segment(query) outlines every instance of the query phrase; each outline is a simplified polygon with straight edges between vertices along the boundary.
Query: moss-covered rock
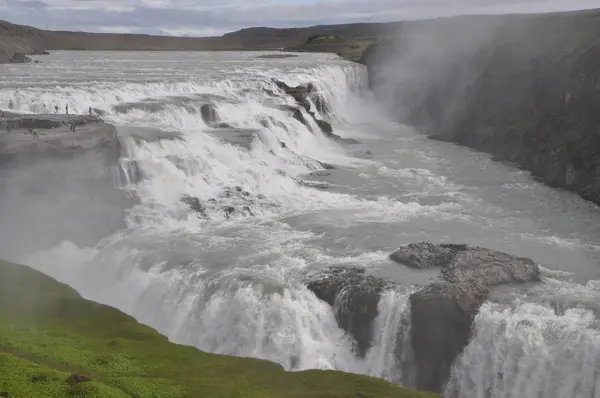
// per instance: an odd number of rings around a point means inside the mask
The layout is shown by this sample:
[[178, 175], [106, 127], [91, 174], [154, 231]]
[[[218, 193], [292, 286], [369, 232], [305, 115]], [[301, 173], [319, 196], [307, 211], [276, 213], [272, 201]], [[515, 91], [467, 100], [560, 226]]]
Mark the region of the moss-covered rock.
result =
[[83, 299], [75, 290], [31, 268], [0, 261], [0, 391], [13, 398], [86, 397], [90, 398], [145, 397], [263, 398], [278, 397], [349, 398], [434, 397], [430, 394], [404, 389], [379, 379], [334, 371], [320, 371], [286, 372], [277, 364], [262, 360], [205, 353], [195, 348], [172, 343], [157, 332], [116, 309]]

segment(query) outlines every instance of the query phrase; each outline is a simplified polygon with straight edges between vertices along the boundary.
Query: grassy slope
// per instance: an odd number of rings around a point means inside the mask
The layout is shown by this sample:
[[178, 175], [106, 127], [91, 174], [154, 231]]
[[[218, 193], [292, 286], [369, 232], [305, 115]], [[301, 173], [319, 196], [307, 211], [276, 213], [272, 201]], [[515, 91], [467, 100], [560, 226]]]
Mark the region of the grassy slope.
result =
[[[285, 372], [279, 365], [266, 361], [205, 353], [195, 348], [171, 343], [156, 331], [139, 323], [133, 318], [113, 308], [83, 299], [76, 291], [28, 267], [7, 263], [0, 260], [0, 392], [8, 392], [11, 398], [62, 397], [176, 397], [239, 398], [297, 397], [330, 398], [431, 397], [435, 395], [402, 389], [379, 379], [333, 371]], [[72, 374], [88, 377], [93, 381], [70, 385], [66, 380]]]

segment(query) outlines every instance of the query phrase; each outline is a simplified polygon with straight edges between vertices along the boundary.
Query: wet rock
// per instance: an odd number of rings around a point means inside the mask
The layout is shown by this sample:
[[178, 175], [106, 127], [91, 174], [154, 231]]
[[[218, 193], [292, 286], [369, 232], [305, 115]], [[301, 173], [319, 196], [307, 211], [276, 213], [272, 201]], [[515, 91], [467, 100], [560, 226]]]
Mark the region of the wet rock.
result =
[[228, 207], [223, 208], [223, 210], [225, 213], [226, 218], [229, 219], [234, 212], [235, 212], [235, 208], [231, 206], [226, 206]]
[[327, 102], [324, 98], [324, 97], [318, 94], [311, 94], [310, 98], [314, 104], [319, 113], [323, 114], [327, 114], [331, 112], [331, 110], [328, 103]]
[[201, 203], [199, 199], [199, 198], [186, 195], [179, 200], [183, 203], [187, 204], [193, 210], [199, 213], [203, 216], [206, 217], [206, 209]]
[[298, 86], [294, 87], [288, 86], [285, 82], [275, 80], [274, 82], [277, 87], [288, 95], [294, 98], [294, 99], [299, 105], [303, 107], [309, 112], [311, 107], [308, 98], [310, 91], [306, 86]]
[[321, 167], [326, 170], [330, 170], [335, 169], [335, 166], [331, 165], [327, 163], [321, 162], [320, 161], [318, 162]]
[[203, 120], [207, 125], [211, 125], [218, 122], [219, 120], [218, 114], [217, 114], [216, 110], [212, 104], [203, 104], [200, 109], [201, 116]]
[[490, 286], [511, 283], [540, 281], [540, 270], [535, 262], [530, 259], [516, 256], [480, 247], [473, 247], [463, 244], [435, 244], [422, 242], [408, 245], [399, 249], [390, 255], [390, 259], [404, 264], [412, 268], [429, 268], [438, 267], [442, 268], [442, 276], [445, 281], [452, 283], [461, 283], [471, 280], [475, 280], [485, 285]]
[[391, 260], [405, 265], [411, 268], [420, 269], [425, 269], [437, 267], [443, 267], [451, 262], [457, 252], [467, 250], [467, 245], [441, 244], [434, 244], [426, 242], [421, 242], [404, 246], [395, 251], [389, 256]]
[[218, 128], [233, 128], [230, 124], [223, 122], [219, 122], [221, 123], [215, 123], [211, 124], [211, 127]]
[[307, 283], [307, 287], [320, 299], [331, 305], [335, 312], [336, 319], [340, 327], [354, 337], [356, 343], [355, 349], [358, 356], [364, 357], [372, 342], [372, 323], [378, 314], [378, 305], [381, 294], [384, 290], [393, 286], [392, 282], [370, 276], [365, 276], [365, 268], [354, 268], [332, 267], [320, 271]]
[[272, 90], [263, 88], [263, 92], [270, 96], [271, 97], [275, 97], [276, 95], [274, 91]]
[[92, 381], [92, 379], [88, 377], [75, 374], [71, 374], [66, 380], [67, 383], [72, 386], [80, 383]]
[[473, 319], [480, 307], [487, 298], [489, 292], [487, 287], [475, 281], [470, 281], [462, 284], [455, 284], [444, 282], [434, 283], [415, 293], [410, 296], [411, 316], [411, 345], [413, 349], [416, 365], [416, 386], [420, 389], [437, 392], [441, 392], [450, 374], [451, 366], [470, 340]]
[[92, 114], [94, 114], [98, 116], [105, 116], [105, 111], [102, 110], [97, 108], [91, 108], [92, 112]]
[[511, 283], [536, 282], [540, 280], [539, 267], [532, 260], [478, 247], [473, 247], [463, 244], [434, 244], [426, 242], [421, 242], [401, 247], [389, 256], [392, 260], [415, 269], [441, 268], [441, 280], [429, 285], [410, 296], [411, 312], [411, 344], [414, 351], [417, 371], [417, 388], [441, 393], [448, 378], [452, 364], [462, 351], [470, 339], [473, 325], [473, 321], [480, 307], [488, 297], [490, 287]]
[[323, 120], [315, 119], [316, 122], [322, 132], [329, 136], [333, 134], [333, 129], [330, 123], [327, 122]]

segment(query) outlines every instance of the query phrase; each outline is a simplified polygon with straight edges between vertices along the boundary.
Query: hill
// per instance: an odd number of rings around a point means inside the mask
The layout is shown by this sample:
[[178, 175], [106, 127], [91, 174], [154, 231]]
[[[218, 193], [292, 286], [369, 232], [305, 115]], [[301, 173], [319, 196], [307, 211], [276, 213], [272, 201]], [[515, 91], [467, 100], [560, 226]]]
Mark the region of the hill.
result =
[[379, 23], [365, 24], [325, 25], [302, 28], [278, 29], [261, 27], [244, 29], [217, 37], [206, 37], [200, 38], [160, 36], [137, 34], [116, 34], [42, 30], [31, 27], [14, 24], [0, 20], [0, 63], [28, 61], [21, 56], [14, 57], [15, 53], [24, 55], [39, 54], [46, 50], [112, 50], [135, 51], [145, 50], [164, 51], [200, 51], [239, 50], [271, 50], [300, 45], [313, 35], [335, 35], [347, 40], [364, 39], [372, 39], [383, 34], [391, 34], [399, 25], [395, 23], [383, 24]]

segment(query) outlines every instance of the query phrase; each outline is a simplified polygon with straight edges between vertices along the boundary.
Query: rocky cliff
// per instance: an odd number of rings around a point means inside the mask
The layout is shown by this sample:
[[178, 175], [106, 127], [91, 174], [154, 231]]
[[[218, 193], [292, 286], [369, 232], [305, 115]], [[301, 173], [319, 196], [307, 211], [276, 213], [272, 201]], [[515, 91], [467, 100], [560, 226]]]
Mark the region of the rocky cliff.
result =
[[444, 20], [406, 26], [396, 39], [379, 43], [366, 50], [361, 61], [369, 67], [371, 86], [398, 119], [417, 126], [435, 138], [458, 143], [493, 154], [497, 159], [516, 163], [550, 185], [575, 191], [585, 198], [600, 204], [600, 69], [600, 10], [527, 16], [467, 17]]

